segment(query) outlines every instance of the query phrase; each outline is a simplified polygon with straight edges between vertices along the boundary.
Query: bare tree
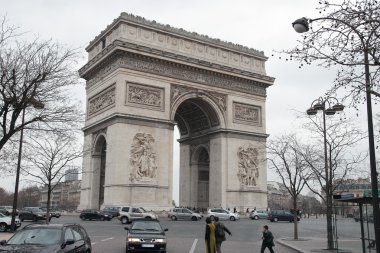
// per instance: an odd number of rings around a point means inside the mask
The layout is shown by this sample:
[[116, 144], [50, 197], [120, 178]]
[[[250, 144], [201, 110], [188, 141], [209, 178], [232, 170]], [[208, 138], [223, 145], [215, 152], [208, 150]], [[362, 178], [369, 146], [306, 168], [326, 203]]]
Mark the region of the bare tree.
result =
[[72, 126], [76, 127], [82, 120], [82, 113], [77, 109], [81, 107], [70, 98], [69, 89], [77, 84], [79, 79], [74, 68], [74, 63], [77, 58], [77, 54], [76, 50], [64, 47], [50, 40], [44, 41], [37, 39], [30, 41], [23, 41], [22, 34], [16, 34], [17, 28], [8, 26], [5, 17], [0, 22], [0, 150], [2, 150], [5, 144], [19, 131], [24, 128], [32, 128], [59, 131], [63, 131]]
[[[334, 93], [343, 87], [346, 92], [345, 97], [346, 103], [355, 106], [363, 102], [366, 98], [365, 92], [367, 84], [373, 95], [379, 96], [380, 67], [380, 2], [371, 0], [344, 0], [339, 3], [328, 1], [319, 1], [319, 7], [316, 8], [322, 16], [312, 19], [304, 18], [305, 26], [308, 22], [309, 31], [304, 33], [301, 39], [293, 49], [281, 51], [287, 54], [286, 60], [297, 60], [300, 64], [300, 68], [305, 64], [307, 65], [316, 62], [321, 66], [329, 68], [335, 66], [339, 67], [337, 76], [334, 85], [328, 93]], [[369, 79], [366, 80], [365, 71], [366, 66], [370, 74]]]
[[270, 164], [270, 168], [274, 170], [279, 177], [292, 198], [292, 207], [294, 211], [294, 239], [298, 240], [298, 201], [302, 191], [306, 185], [306, 183], [310, 176], [310, 172], [308, 169], [307, 163], [299, 152], [300, 146], [295, 135], [284, 135], [273, 139], [269, 143], [268, 148], [268, 152]]
[[34, 138], [27, 144], [28, 146], [24, 156], [25, 160], [25, 164], [23, 167], [23, 173], [35, 179], [34, 181], [47, 187], [47, 223], [49, 223], [51, 199], [51, 194], [57, 185], [64, 177], [68, 173], [73, 173], [65, 171], [68, 169], [77, 168], [79, 172], [78, 158], [82, 157], [83, 150], [77, 145], [73, 138], [67, 136], [57, 135], [45, 136], [45, 138]]
[[[323, 128], [319, 118], [315, 118], [309, 117], [309, 121], [305, 124], [305, 128], [311, 133], [310, 137], [310, 143], [306, 145], [300, 150], [304, 160], [313, 176], [306, 183], [311, 192], [319, 196], [326, 207], [327, 233], [328, 245], [329, 249], [335, 248], [334, 244], [333, 223], [333, 195], [345, 179], [347, 179], [348, 175], [353, 176], [354, 172], [361, 173], [358, 169], [366, 158], [367, 154], [352, 149], [363, 139], [367, 136], [358, 128], [354, 126], [350, 120], [337, 120], [329, 119], [326, 130], [327, 136], [327, 144], [328, 150], [326, 158], [322, 148], [323, 144]], [[325, 168], [325, 159], [328, 159], [328, 168]]]

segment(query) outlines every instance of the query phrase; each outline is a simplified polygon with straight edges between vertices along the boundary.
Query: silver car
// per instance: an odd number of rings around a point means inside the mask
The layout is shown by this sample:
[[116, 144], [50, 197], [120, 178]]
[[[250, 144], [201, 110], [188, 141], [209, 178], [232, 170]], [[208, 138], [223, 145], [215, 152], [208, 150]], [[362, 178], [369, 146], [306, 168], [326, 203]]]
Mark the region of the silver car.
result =
[[254, 210], [251, 212], [250, 213], [249, 217], [252, 219], [256, 220], [261, 219], [267, 219], [268, 217], [268, 212], [266, 211], [258, 210]]
[[238, 213], [234, 213], [229, 211], [222, 208], [214, 208], [208, 210], [208, 215], [206, 215], [212, 219], [215, 217], [217, 217], [221, 220], [228, 220], [235, 221], [240, 219], [240, 217]]
[[201, 219], [202, 217], [203, 216], [198, 213], [196, 213], [189, 209], [185, 208], [174, 208], [168, 213], [168, 217], [173, 220], [191, 220], [196, 221]]

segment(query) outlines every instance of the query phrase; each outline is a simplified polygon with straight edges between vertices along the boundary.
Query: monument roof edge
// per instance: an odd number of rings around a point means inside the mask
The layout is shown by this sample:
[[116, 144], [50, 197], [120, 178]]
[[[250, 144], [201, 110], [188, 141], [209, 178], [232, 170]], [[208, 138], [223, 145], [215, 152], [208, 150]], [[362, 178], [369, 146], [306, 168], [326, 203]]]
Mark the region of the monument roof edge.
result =
[[124, 21], [131, 22], [141, 25], [147, 26], [153, 29], [158, 29], [167, 32], [186, 37], [206, 43], [210, 43], [220, 47], [224, 47], [229, 49], [238, 51], [256, 56], [267, 60], [268, 58], [264, 53], [264, 52], [256, 49], [245, 46], [239, 44], [221, 40], [219, 39], [210, 37], [206, 35], [200, 34], [196, 32], [192, 32], [166, 24], [159, 23], [154, 20], [148, 20], [143, 17], [124, 12], [122, 12], [118, 18], [117, 18], [94, 38], [85, 49], [88, 51], [107, 33], [115, 26], [120, 22]]

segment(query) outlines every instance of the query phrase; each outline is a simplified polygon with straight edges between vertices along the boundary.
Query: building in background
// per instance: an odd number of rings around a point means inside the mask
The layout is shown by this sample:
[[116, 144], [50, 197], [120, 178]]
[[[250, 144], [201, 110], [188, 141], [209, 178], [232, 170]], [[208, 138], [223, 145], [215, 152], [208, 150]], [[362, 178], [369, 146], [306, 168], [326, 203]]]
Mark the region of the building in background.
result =
[[66, 173], [65, 177], [65, 181], [74, 181], [78, 180], [78, 173], [79, 175], [78, 169], [68, 169], [64, 172]]
[[[80, 196], [81, 180], [66, 180], [65, 182], [61, 182], [56, 185], [53, 190], [51, 194], [51, 208], [56, 209], [71, 211], [76, 210], [79, 204], [80, 200]], [[48, 194], [47, 193], [48, 189], [47, 186], [41, 187], [40, 207], [47, 207], [47, 198]]]
[[267, 183], [268, 199], [268, 208], [271, 210], [289, 210], [291, 206], [291, 197], [285, 186], [281, 183], [273, 181], [268, 181]]

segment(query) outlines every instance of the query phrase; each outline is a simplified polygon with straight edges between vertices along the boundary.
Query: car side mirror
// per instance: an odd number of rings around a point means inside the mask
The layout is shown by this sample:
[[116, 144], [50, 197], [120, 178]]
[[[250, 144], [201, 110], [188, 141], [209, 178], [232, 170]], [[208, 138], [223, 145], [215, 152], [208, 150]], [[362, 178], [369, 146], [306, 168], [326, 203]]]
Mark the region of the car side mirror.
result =
[[165, 232], [170, 230], [167, 228], [164, 229]]
[[124, 231], [125, 230], [129, 231], [129, 227], [124, 227]]
[[71, 239], [69, 239], [65, 241], [65, 245], [71, 245], [75, 243], [75, 240]]
[[1, 240], [0, 243], [1, 246], [7, 245], [6, 244], [7, 241], [5, 240]]

